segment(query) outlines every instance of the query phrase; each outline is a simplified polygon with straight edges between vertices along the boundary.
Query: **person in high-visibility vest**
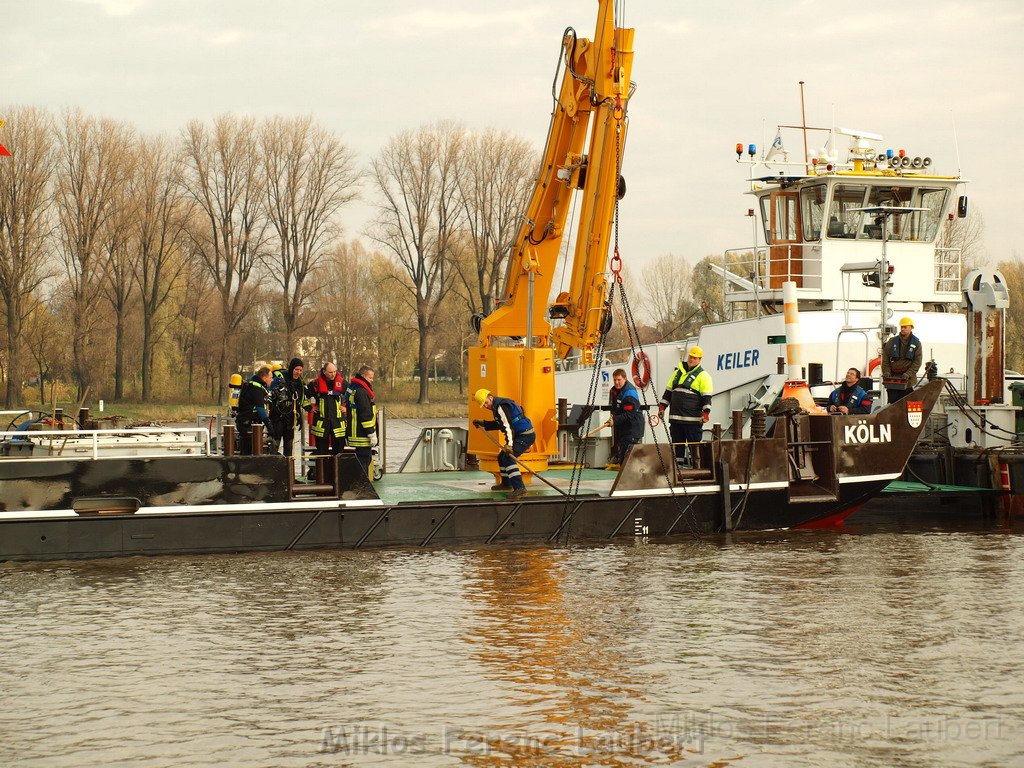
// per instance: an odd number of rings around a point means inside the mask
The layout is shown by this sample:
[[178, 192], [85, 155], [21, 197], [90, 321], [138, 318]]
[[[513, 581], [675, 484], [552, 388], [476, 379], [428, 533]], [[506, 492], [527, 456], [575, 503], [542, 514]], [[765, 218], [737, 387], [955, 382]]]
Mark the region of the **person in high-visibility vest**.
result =
[[364, 364], [352, 378], [346, 389], [346, 397], [348, 412], [348, 444], [355, 449], [356, 455], [365, 470], [369, 472], [373, 454], [373, 448], [378, 445], [377, 422], [377, 412], [372, 385], [375, 377], [374, 369]]
[[320, 456], [340, 453], [344, 447], [346, 432], [345, 380], [334, 362], [327, 362], [308, 386], [307, 391], [310, 402], [310, 407], [314, 415], [311, 430], [316, 442], [316, 453]]
[[703, 424], [709, 420], [712, 400], [713, 386], [711, 377], [701, 366], [703, 351], [698, 345], [689, 349], [686, 361], [681, 361], [673, 372], [659, 403], [659, 417], [668, 409], [670, 437], [676, 448], [677, 465], [687, 465], [687, 443], [699, 443], [702, 439]]

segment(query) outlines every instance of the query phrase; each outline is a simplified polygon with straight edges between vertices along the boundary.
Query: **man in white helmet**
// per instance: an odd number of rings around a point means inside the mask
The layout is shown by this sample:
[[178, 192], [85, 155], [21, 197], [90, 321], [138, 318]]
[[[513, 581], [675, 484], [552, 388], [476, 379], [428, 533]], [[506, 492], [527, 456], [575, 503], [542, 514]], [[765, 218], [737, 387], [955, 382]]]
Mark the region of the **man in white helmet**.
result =
[[917, 374], [921, 367], [923, 356], [921, 341], [913, 334], [914, 326], [911, 317], [903, 317], [900, 321], [900, 332], [884, 342], [882, 349], [881, 362], [883, 385], [886, 390], [888, 403], [897, 402], [913, 390], [917, 382]]

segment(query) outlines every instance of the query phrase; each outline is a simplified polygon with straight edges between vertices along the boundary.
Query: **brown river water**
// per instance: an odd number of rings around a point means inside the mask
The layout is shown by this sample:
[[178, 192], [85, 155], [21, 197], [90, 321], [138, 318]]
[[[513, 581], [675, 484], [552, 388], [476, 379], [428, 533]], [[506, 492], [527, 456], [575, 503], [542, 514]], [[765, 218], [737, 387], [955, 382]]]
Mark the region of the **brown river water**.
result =
[[597, 546], [287, 553], [0, 565], [0, 764], [39, 766], [635, 766], [1024, 766], [1024, 534], [1004, 528], [948, 527], [842, 533], [778, 532]]

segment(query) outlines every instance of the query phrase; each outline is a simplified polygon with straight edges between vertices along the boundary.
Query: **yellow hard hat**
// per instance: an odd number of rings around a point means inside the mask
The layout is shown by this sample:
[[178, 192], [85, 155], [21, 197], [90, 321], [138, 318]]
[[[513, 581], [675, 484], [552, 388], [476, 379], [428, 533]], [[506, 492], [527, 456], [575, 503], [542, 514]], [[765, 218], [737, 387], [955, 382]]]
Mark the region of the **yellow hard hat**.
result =
[[688, 356], [699, 358], [703, 358], [703, 351], [700, 347], [695, 345], [689, 349]]
[[283, 369], [283, 365], [278, 362], [274, 362], [270, 367], [272, 372], [275, 372]]
[[483, 388], [479, 388], [474, 394], [474, 399], [478, 405], [483, 406], [487, 398], [491, 393], [487, 390]]
[[237, 373], [230, 375], [229, 386], [242, 386], [242, 376]]
[[899, 324], [901, 327], [906, 326], [914, 327], [914, 321], [909, 317], [904, 317], [900, 319]]

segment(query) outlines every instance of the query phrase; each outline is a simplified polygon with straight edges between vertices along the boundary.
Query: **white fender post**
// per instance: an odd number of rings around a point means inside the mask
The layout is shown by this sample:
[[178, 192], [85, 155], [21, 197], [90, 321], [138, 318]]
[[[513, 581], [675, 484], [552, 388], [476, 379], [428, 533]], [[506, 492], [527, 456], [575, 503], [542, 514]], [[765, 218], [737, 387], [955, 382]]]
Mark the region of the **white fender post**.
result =
[[782, 396], [786, 398], [793, 398], [797, 400], [801, 408], [813, 414], [825, 414], [825, 410], [815, 404], [802, 373], [802, 352], [796, 282], [786, 280], [783, 284], [784, 319], [785, 325], [787, 361], [787, 377]]

